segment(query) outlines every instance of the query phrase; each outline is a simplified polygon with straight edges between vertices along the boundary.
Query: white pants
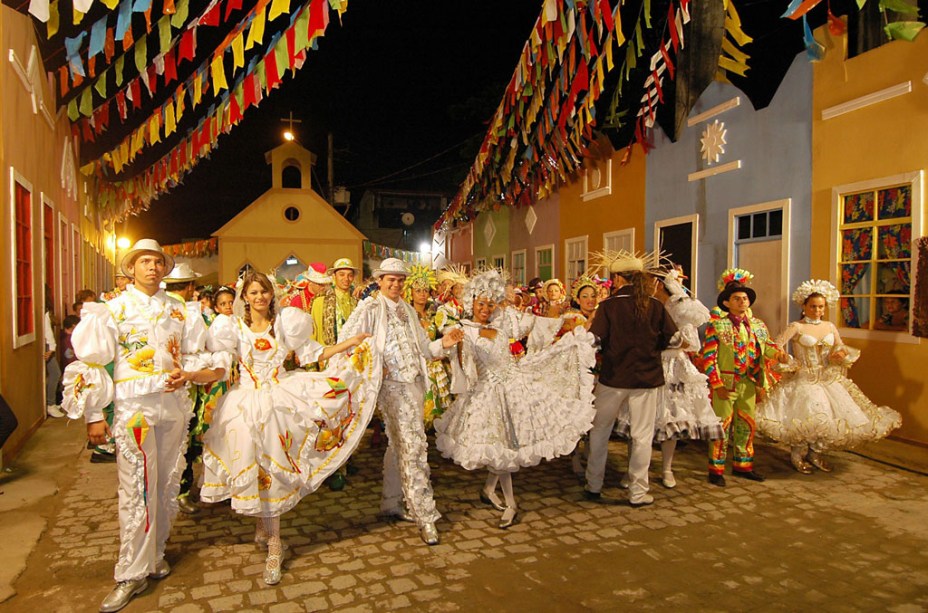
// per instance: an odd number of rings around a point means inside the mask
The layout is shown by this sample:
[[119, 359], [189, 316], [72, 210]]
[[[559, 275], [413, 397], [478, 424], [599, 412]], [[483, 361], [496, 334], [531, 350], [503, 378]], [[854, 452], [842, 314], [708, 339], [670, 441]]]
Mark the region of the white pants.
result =
[[598, 382], [594, 391], [596, 412], [589, 438], [589, 456], [586, 472], [587, 490], [598, 493], [602, 488], [608, 451], [609, 439], [618, 414], [626, 403], [630, 421], [630, 436], [628, 473], [629, 487], [629, 500], [633, 503], [640, 501], [648, 492], [648, 470], [650, 465], [652, 444], [657, 403], [660, 388], [628, 389], [613, 388]]
[[185, 465], [184, 454], [187, 443], [187, 426], [191, 413], [191, 404], [187, 389], [172, 393], [151, 394], [116, 403], [113, 434], [116, 441], [120, 532], [120, 549], [114, 575], [117, 582], [142, 578], [154, 571], [156, 563], [163, 558], [165, 546], [176, 512], [180, 477]]
[[421, 378], [413, 383], [383, 381], [378, 398], [378, 404], [385, 423], [388, 445], [384, 459], [383, 484], [381, 510], [387, 512], [402, 510], [405, 498], [405, 507], [420, 526], [437, 521], [440, 517], [434, 502], [427, 453], [427, 441], [423, 424], [425, 390]]

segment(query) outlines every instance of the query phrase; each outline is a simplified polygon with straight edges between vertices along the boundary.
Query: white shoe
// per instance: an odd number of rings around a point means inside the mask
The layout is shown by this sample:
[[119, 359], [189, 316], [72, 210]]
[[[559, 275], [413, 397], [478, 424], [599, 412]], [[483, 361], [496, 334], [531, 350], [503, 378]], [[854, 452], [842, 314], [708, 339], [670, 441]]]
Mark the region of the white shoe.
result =
[[662, 482], [665, 488], [671, 489], [676, 486], [676, 482], [673, 474], [670, 470], [663, 473]]
[[430, 546], [439, 545], [439, 535], [433, 522], [424, 523], [420, 528], [420, 535], [424, 543]]
[[638, 508], [646, 506], [653, 504], [654, 500], [653, 495], [645, 494], [639, 498], [635, 500], [630, 500], [629, 503], [633, 508]]
[[47, 405], [47, 416], [54, 418], [60, 418], [65, 416], [67, 414], [57, 405]]
[[629, 478], [627, 473], [625, 474], [624, 474], [620, 481], [619, 487], [626, 490], [629, 488], [630, 482]]
[[157, 562], [154, 569], [149, 573], [148, 577], [152, 579], [159, 580], [168, 576], [171, 572], [171, 568], [166, 559], [163, 558]]

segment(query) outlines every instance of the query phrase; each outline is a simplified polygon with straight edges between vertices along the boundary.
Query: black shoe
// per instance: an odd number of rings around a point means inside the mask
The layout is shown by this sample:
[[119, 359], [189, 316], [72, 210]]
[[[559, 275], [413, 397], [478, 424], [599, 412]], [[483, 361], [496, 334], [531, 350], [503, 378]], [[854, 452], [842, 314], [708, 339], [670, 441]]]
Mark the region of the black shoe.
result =
[[90, 462], [93, 463], [116, 463], [116, 458], [115, 454], [111, 454], [98, 452], [91, 453]]
[[584, 489], [584, 498], [592, 502], [605, 505], [618, 505], [623, 503], [623, 500], [613, 496], [608, 495], [604, 495], [600, 492], [594, 492]]
[[753, 471], [733, 471], [732, 474], [733, 476], [757, 482], [761, 482], [765, 481], [765, 477], [759, 474], [752, 470]]
[[709, 473], [707, 479], [709, 483], [723, 488], [726, 484], [724, 476], [725, 475], [713, 473]]

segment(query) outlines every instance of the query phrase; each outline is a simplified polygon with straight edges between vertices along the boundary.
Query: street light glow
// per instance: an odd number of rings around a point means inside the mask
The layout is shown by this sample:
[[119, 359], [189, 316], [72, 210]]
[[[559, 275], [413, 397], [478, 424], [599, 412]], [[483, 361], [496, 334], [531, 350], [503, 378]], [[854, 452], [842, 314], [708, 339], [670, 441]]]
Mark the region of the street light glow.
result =
[[430, 244], [427, 242], [422, 242], [419, 246], [419, 252], [425, 254], [429, 254], [431, 251]]
[[124, 250], [128, 249], [131, 245], [130, 239], [124, 236], [118, 238], [116, 244], [119, 249]]
[[283, 134], [285, 140], [289, 142], [295, 140], [295, 135], [290, 130], [286, 130]]

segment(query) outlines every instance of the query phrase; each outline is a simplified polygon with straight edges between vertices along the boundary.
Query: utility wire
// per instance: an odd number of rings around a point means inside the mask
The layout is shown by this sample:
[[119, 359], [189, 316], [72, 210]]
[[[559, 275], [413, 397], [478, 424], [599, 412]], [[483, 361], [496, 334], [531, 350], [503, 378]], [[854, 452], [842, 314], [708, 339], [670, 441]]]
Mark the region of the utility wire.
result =
[[437, 158], [461, 146], [469, 141], [476, 136], [480, 136], [480, 132], [466, 138], [460, 142], [449, 147], [425, 159], [399, 170], [369, 181], [349, 186], [351, 188], [364, 187], [380, 183], [387, 179], [403, 174], [411, 170]]

